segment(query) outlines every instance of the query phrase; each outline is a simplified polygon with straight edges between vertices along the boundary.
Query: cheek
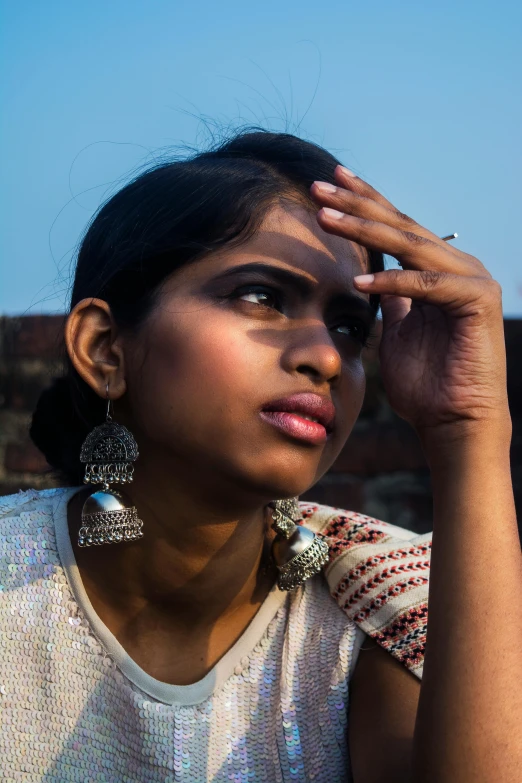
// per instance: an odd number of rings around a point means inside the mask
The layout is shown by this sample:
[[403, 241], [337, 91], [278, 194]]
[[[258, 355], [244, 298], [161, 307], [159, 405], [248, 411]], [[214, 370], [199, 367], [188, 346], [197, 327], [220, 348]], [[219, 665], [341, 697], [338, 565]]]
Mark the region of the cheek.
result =
[[313, 452], [283, 441], [266, 432], [260, 425], [257, 412], [261, 404], [288, 389], [288, 375], [281, 366], [281, 345], [266, 341], [234, 317], [214, 310], [211, 315], [201, 311], [165, 322], [151, 330], [148, 353], [143, 364], [134, 370], [129, 388], [133, 417], [138, 423], [139, 444], [144, 453], [163, 446], [162, 454], [169, 453], [182, 458], [183, 466], [207, 464], [218, 470], [261, 480], [266, 484], [275, 481], [295, 487], [297, 495], [327, 471], [343, 447], [361, 409], [365, 387], [364, 370], [360, 358], [353, 357], [344, 361], [341, 381], [331, 391], [338, 413], [338, 425], [335, 435], [324, 450]]
[[345, 375], [347, 381], [345, 393], [346, 397], [350, 400], [350, 404], [356, 409], [356, 415], [358, 415], [361, 409], [364, 397], [366, 386], [366, 379], [364, 367], [361, 358], [350, 364]]
[[156, 431], [159, 426], [169, 430], [170, 426], [182, 427], [188, 422], [193, 431], [201, 423], [214, 422], [219, 414], [235, 414], [241, 416], [241, 407], [254, 396], [257, 385], [256, 376], [264, 372], [264, 359], [261, 347], [256, 351], [246, 333], [232, 327], [229, 320], [214, 313], [207, 323], [203, 312], [191, 317], [185, 317], [173, 329], [172, 324], [161, 329], [157, 328], [150, 342], [150, 349], [140, 379], [141, 395], [148, 399], [147, 430], [151, 427]]
[[345, 442], [348, 437], [362, 408], [366, 386], [366, 380], [364, 367], [360, 359], [354, 360], [344, 365], [342, 382], [339, 387], [336, 403], [342, 412], [341, 418], [342, 422], [340, 436]]
[[247, 334], [236, 329], [231, 329], [229, 324], [216, 321], [211, 326], [200, 328], [181, 343], [175, 353], [175, 360], [180, 382], [179, 390], [191, 394], [203, 395], [211, 402], [211, 398], [220, 398], [222, 402], [231, 403], [237, 397], [256, 388], [255, 375], [263, 366], [264, 360], [262, 348], [253, 345]]
[[360, 360], [354, 360], [343, 365], [343, 373], [342, 380], [334, 395], [335, 403], [337, 411], [335, 437], [330, 441], [329, 448], [324, 450], [316, 477], [316, 481], [325, 474], [332, 466], [345, 445], [348, 439], [359, 414], [363, 403], [366, 384], [364, 368]]

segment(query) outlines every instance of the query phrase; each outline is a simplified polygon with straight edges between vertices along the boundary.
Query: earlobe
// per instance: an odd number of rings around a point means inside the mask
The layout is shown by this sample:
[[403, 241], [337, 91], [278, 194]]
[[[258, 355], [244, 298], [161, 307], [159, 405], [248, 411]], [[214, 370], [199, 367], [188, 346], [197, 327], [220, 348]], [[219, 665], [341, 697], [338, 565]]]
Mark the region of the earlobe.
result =
[[86, 383], [102, 397], [105, 398], [106, 383], [109, 383], [111, 398], [116, 399], [122, 396], [126, 391], [124, 356], [122, 349], [117, 339], [117, 329], [108, 303], [103, 300], [95, 298], [86, 298], [77, 303], [66, 320], [64, 334], [67, 351], [74, 368]]

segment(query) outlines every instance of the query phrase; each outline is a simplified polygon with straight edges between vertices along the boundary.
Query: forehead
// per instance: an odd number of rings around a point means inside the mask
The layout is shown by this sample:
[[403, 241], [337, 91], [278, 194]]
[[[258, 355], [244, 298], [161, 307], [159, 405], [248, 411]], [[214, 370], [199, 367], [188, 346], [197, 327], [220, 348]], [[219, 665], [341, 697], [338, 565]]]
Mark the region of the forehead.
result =
[[365, 248], [344, 238], [327, 233], [319, 225], [316, 218], [316, 212], [298, 204], [277, 205], [269, 211], [256, 234], [238, 248], [238, 252], [246, 252], [281, 262], [298, 269], [307, 276], [315, 280], [327, 278], [331, 281], [345, 285], [350, 283], [354, 276], [368, 271], [368, 254]]
[[[259, 262], [289, 270], [306, 279], [326, 296], [347, 290], [353, 290], [353, 277], [368, 270], [368, 257], [366, 249], [350, 241], [324, 232], [318, 224], [315, 211], [298, 204], [286, 203], [275, 206], [268, 212], [259, 228], [253, 236], [237, 245], [226, 246], [211, 252], [196, 263], [183, 265], [166, 278], [159, 288], [159, 296], [185, 295], [195, 286], [208, 283], [208, 279], [246, 263]], [[367, 295], [358, 293], [361, 297], [367, 299]]]

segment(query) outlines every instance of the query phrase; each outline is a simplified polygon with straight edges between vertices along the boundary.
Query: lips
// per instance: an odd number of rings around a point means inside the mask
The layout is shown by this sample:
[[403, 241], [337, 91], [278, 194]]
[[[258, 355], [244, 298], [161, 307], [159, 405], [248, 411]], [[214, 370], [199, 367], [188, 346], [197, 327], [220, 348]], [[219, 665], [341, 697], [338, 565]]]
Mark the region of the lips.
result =
[[325, 442], [329, 433], [333, 430], [335, 415], [335, 407], [329, 399], [313, 393], [301, 393], [273, 401], [263, 406], [260, 417], [292, 437], [318, 444]]

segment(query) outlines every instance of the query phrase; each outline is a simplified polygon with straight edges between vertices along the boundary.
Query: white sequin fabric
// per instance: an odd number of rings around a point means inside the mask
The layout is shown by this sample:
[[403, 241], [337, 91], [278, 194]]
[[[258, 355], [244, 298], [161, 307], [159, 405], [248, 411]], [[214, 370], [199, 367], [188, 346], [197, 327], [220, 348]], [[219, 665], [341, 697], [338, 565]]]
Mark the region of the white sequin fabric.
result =
[[[129, 659], [126, 666], [106, 642], [111, 632], [95, 633], [91, 608], [81, 606], [56, 539], [55, 516], [56, 501], [71, 496], [71, 487], [52, 490], [31, 490], [0, 498], [0, 718], [0, 769], [2, 782], [44, 783], [79, 781], [83, 783], [173, 783], [180, 780], [189, 783], [242, 781], [280, 783], [291, 781], [325, 783], [351, 780], [347, 739], [349, 682], [361, 633], [331, 597], [322, 573], [280, 599], [263, 627], [252, 624], [259, 634], [254, 639], [249, 628], [224, 658], [228, 672], [221, 667], [219, 676], [207, 675], [204, 683], [215, 683], [205, 695], [196, 685], [172, 686], [154, 681]], [[157, 682], [157, 691], [181, 694], [177, 700], [154, 698], [151, 683]]]

